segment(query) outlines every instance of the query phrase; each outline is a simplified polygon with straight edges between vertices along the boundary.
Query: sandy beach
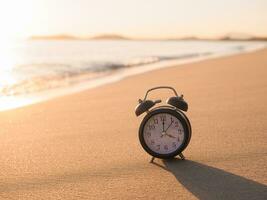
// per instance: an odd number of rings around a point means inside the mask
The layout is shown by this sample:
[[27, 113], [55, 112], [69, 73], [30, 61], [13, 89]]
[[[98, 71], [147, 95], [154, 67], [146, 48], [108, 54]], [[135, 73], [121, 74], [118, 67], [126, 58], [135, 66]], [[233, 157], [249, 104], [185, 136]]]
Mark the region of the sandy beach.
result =
[[[25, 107], [8, 111], [0, 112], [0, 199], [184, 199], [258, 199], [267, 199], [267, 49], [260, 51], [204, 61], [162, 69], [127, 78], [121, 81], [90, 90]], [[137, 118], [133, 112], [139, 98], [143, 98], [145, 91], [150, 88], [159, 85], [169, 85], [175, 87], [179, 94], [183, 94], [189, 105], [188, 116], [192, 124], [193, 132], [191, 141], [184, 153], [188, 160], [182, 161], [178, 158], [170, 161], [163, 161], [157, 158], [154, 164], [149, 163], [151, 157], [143, 151], [139, 143], [137, 131], [143, 116]], [[151, 98], [160, 98], [164, 100], [172, 94], [168, 91], [154, 92]]]

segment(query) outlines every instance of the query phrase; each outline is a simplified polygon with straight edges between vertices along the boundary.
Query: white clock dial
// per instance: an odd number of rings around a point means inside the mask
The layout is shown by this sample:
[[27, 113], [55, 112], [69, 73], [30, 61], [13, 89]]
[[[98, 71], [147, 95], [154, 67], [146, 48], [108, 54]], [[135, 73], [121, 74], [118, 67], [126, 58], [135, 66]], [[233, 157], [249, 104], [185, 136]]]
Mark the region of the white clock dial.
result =
[[179, 119], [172, 115], [167, 113], [161, 113], [153, 115], [149, 120], [148, 120], [144, 126], [143, 133], [144, 140], [148, 148], [152, 150], [154, 152], [160, 154], [168, 154], [174, 152], [178, 149], [180, 148], [184, 141], [185, 137], [185, 133], [182, 124]]

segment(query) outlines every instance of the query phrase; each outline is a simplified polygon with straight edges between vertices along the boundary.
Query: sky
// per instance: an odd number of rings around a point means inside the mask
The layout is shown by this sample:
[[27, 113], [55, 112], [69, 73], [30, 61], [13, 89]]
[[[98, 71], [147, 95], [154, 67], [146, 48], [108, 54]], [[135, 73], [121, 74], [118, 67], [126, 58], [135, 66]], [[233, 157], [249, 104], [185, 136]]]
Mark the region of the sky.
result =
[[229, 33], [243, 33], [258, 36], [267, 36], [267, 0], [0, 0], [0, 38], [25, 38], [34, 35], [46, 35], [67, 34], [79, 36], [91, 36], [104, 33], [113, 34], [120, 34], [131, 37], [138, 38], [175, 38], [192, 36], [213, 38], [222, 36]]

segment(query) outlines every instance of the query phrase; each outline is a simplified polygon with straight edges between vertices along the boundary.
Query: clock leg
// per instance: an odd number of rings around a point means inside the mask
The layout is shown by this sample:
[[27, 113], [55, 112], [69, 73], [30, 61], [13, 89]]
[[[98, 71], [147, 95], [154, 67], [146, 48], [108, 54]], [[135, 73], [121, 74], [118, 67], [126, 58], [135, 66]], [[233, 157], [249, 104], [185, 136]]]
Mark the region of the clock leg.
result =
[[181, 159], [181, 160], [185, 160], [185, 156], [181, 153], [179, 155]]
[[153, 162], [155, 158], [156, 157], [152, 157], [150, 161], [150, 163], [154, 163]]

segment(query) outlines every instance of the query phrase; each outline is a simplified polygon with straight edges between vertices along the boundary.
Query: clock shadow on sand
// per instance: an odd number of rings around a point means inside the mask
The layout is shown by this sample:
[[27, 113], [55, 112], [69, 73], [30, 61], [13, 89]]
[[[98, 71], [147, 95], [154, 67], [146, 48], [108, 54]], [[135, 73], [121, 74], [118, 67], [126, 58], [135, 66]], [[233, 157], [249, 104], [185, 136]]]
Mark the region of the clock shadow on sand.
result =
[[173, 174], [180, 183], [196, 197], [201, 200], [228, 199], [246, 199], [250, 200], [255, 199], [259, 200], [262, 199], [267, 199], [267, 186], [248, 179], [225, 171], [196, 162], [187, 160], [181, 160], [174, 158], [176, 159], [163, 160], [163, 165], [158, 164], [153, 161], [153, 164], [164, 169]]

